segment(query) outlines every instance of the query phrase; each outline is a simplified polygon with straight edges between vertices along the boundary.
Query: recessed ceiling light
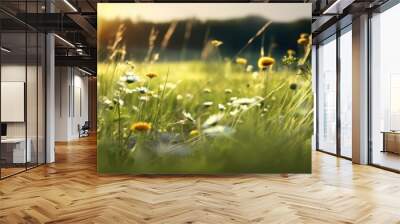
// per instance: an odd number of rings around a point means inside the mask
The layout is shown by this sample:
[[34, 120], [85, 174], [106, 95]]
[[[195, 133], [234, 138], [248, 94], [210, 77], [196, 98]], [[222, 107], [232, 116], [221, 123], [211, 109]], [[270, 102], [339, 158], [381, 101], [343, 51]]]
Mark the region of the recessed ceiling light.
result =
[[90, 76], [92, 76], [92, 73], [89, 72], [85, 70], [78, 67], [78, 71], [79, 70], [84, 73]]
[[337, 15], [342, 14], [344, 9], [351, 5], [355, 0], [335, 0], [331, 5], [330, 4], [328, 8], [324, 10], [322, 14], [326, 15], [331, 14]]
[[78, 12], [78, 11], [68, 0], [64, 0], [64, 3], [68, 5], [74, 12]]
[[1, 47], [1, 49], [0, 47], [1, 51], [8, 53], [9, 53], [12, 51], [4, 47]]
[[75, 48], [75, 45], [74, 45], [70, 42], [65, 39], [57, 34], [54, 34], [55, 38], [56, 37], [63, 42], [73, 48]]

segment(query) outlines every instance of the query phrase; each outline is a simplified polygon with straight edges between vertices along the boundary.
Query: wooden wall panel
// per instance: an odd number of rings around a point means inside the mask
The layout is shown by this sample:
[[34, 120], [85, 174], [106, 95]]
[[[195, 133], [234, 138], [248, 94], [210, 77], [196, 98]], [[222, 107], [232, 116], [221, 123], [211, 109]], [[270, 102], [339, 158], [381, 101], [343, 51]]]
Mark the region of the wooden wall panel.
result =
[[89, 97], [88, 101], [89, 105], [89, 121], [91, 125], [91, 127], [90, 131], [92, 132], [96, 132], [97, 128], [97, 78], [95, 77], [90, 77], [88, 81]]

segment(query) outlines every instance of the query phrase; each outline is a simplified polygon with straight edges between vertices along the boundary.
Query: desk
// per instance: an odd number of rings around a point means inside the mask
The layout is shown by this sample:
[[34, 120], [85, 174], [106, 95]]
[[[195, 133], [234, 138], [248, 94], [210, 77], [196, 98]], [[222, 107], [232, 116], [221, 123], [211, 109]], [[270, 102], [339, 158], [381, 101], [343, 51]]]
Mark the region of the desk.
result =
[[398, 154], [400, 154], [400, 132], [396, 131], [385, 131], [380, 133], [384, 134], [383, 135], [383, 148], [382, 152], [390, 152]]
[[12, 163], [16, 164], [21, 163], [31, 162], [31, 148], [32, 142], [30, 138], [28, 138], [26, 142], [28, 143], [26, 149], [27, 149], [25, 152], [25, 138], [4, 138], [6, 139], [1, 139], [2, 151], [2, 159], [5, 159], [7, 163]]

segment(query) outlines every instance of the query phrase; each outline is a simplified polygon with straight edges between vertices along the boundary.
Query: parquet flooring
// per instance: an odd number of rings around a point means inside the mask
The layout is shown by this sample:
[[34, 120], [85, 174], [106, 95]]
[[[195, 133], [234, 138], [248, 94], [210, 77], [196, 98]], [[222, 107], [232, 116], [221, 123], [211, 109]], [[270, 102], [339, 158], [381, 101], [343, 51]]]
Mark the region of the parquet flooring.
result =
[[155, 223], [291, 223], [400, 223], [400, 175], [368, 166], [354, 165], [349, 161], [318, 152], [313, 152], [313, 175], [291, 175], [287, 177], [279, 175], [198, 176], [101, 176], [96, 173], [96, 145], [95, 138], [91, 137], [80, 141], [56, 145], [56, 163], [40, 167], [4, 180], [0, 181], [0, 223]]
[[21, 172], [25, 170], [25, 167], [21, 168], [23, 167], [19, 168], [20, 167], [16, 168], [13, 167], [9, 168], [11, 167], [3, 168], [5, 167], [1, 168], [1, 173], [2, 177], [6, 177], [17, 173]]

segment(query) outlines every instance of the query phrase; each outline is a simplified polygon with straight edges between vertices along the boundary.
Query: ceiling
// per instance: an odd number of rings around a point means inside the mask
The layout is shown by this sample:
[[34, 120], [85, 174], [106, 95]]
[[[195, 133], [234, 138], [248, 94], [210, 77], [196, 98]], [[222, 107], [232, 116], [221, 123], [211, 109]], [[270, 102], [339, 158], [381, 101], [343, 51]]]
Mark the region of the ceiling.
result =
[[[96, 69], [96, 51], [97, 3], [118, 2], [186, 2], [178, 0], [173, 1], [163, 0], [121, 0], [46, 0], [38, 0], [31, 1], [21, 0], [1, 0], [0, 5], [0, 19], [3, 32], [17, 32], [27, 27], [42, 32], [55, 32], [61, 38], [56, 38], [56, 65], [73, 65], [83, 67], [95, 73]], [[215, 1], [198, 1], [200, 2], [239, 2], [304, 3], [302, 2], [312, 3], [313, 16], [312, 20], [313, 24], [312, 29], [314, 38], [334, 24], [340, 19], [349, 14], [355, 14], [369, 8], [372, 8], [381, 4], [387, 0], [282, 0], [254, 0], [250, 1], [240, 0], [235, 0], [225, 1], [221, 0]]]

